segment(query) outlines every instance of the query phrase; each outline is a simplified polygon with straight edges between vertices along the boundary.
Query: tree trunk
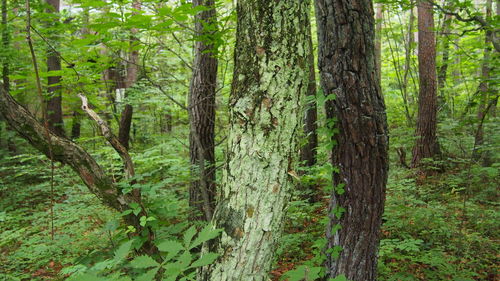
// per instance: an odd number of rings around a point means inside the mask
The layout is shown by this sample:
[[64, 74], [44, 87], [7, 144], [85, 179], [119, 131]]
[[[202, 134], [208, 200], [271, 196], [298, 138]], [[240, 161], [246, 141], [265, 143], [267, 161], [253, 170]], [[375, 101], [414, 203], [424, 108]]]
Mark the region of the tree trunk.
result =
[[73, 114], [73, 121], [71, 129], [71, 139], [74, 140], [79, 138], [80, 137], [81, 129], [81, 117], [78, 111], [74, 111]]
[[[48, 122], [49, 128], [59, 136], [65, 136], [64, 126], [63, 121], [62, 104], [61, 81], [61, 76], [58, 75], [54, 76], [48, 76], [48, 93], [49, 97], [47, 101], [47, 112]], [[56, 51], [49, 47], [47, 55], [47, 71], [61, 71], [61, 65], [60, 58]], [[56, 13], [58, 14], [60, 10], [59, 8], [60, 4], [60, 0], [47, 0], [47, 2], [51, 8], [48, 12]]]
[[382, 63], [381, 59], [382, 47], [382, 33], [381, 35], [382, 30], [383, 12], [383, 4], [379, 2], [376, 6], [376, 13], [375, 17], [376, 23], [375, 40], [375, 49], [376, 61], [377, 77], [379, 81], [379, 85], [381, 82], [381, 67]]
[[327, 97], [335, 94], [335, 99], [327, 98], [326, 111], [328, 120], [336, 119], [339, 132], [335, 134], [334, 139], [337, 143], [332, 152], [332, 164], [340, 170], [333, 175], [334, 189], [332, 193], [329, 209], [329, 224], [326, 231], [327, 247], [326, 269], [328, 278], [344, 275], [348, 280], [363, 281], [376, 279], [377, 253], [381, 221], [384, 205], [388, 166], [388, 135], [384, 101], [381, 93], [376, 66], [374, 19], [373, 6], [371, 0], [349, 0], [345, 1], [325, 0], [316, 0], [316, 7], [319, 47], [319, 66], [323, 91]]
[[439, 92], [438, 103], [438, 107], [442, 109], [447, 108], [447, 104], [446, 93], [445, 89], [447, 78], [447, 74], [449, 63], [450, 47], [449, 40], [447, 37], [451, 30], [452, 15], [445, 14], [444, 18], [443, 27], [441, 34], [443, 42], [441, 64], [439, 68], [438, 79], [438, 88]]
[[434, 24], [432, 8], [432, 4], [424, 0], [418, 0], [417, 6], [418, 16], [418, 50], [419, 72], [419, 98], [417, 122], [416, 133], [416, 143], [413, 152], [412, 167], [417, 167], [423, 158], [431, 158], [439, 154], [439, 146], [436, 134], [437, 126], [437, 105], [436, 82], [436, 45], [434, 33]]
[[217, 228], [225, 229], [215, 248], [221, 255], [216, 263], [201, 270], [200, 280], [223, 281], [232, 280], [236, 281], [245, 280], [261, 281], [268, 280], [267, 275], [272, 263], [275, 249], [281, 235], [285, 207], [288, 201], [297, 158], [299, 131], [303, 129], [303, 103], [308, 90], [310, 70], [308, 61], [310, 54], [307, 31], [310, 7], [308, 1], [278, 1], [256, 0], [254, 1], [237, 1], [238, 22], [237, 27], [234, 76], [230, 100], [230, 125], [228, 138], [227, 165], [224, 171], [220, 196], [213, 220]]
[[306, 143], [301, 149], [301, 162], [303, 162], [306, 167], [312, 167], [316, 162], [316, 150], [318, 145], [317, 126], [316, 122], [317, 122], [316, 92], [316, 81], [314, 55], [313, 44], [312, 39], [310, 22], [308, 22], [307, 31], [308, 29], [308, 40], [310, 52], [308, 60], [309, 68], [309, 84], [307, 95], [310, 100], [307, 104], [305, 109], [304, 128], [304, 133], [306, 137]]
[[[482, 67], [481, 68], [481, 81], [479, 85], [479, 89], [480, 99], [477, 113], [478, 123], [478, 127], [475, 135], [475, 139], [473, 155], [473, 159], [477, 161], [482, 159], [482, 163], [485, 167], [489, 165], [491, 161], [488, 153], [482, 153], [482, 146], [484, 143], [484, 131], [483, 124], [489, 109], [488, 105], [491, 99], [490, 94], [490, 85], [489, 81], [490, 77], [490, 67], [492, 39], [493, 33], [491, 30], [487, 30], [485, 34], [485, 44]], [[487, 0], [486, 5], [486, 18], [490, 20], [492, 12], [492, 0]]]
[[[131, 29], [130, 44], [130, 48], [129, 55], [127, 63], [127, 72], [125, 81], [124, 85], [126, 89], [127, 89], [133, 86], [137, 80], [138, 76], [139, 66], [138, 67], [139, 59], [139, 53], [137, 49], [139, 44], [138, 39], [135, 35], [138, 31], [135, 27]], [[132, 123], [133, 109], [132, 105], [125, 101], [126, 103], [122, 111], [119, 126], [119, 135], [118, 137], [123, 146], [128, 150], [129, 149], [130, 131]], [[132, 14], [134, 15], [138, 13], [141, 9], [141, 2], [138, 0], [134, 0], [132, 4], [133, 9]]]
[[193, 64], [193, 73], [190, 86], [189, 98], [190, 146], [191, 180], [189, 194], [189, 203], [192, 208], [196, 209], [200, 214], [195, 217], [208, 221], [212, 219], [215, 203], [215, 144], [214, 139], [215, 117], [215, 100], [217, 77], [217, 70], [218, 64], [214, 42], [212, 42], [214, 33], [213, 29], [216, 24], [216, 12], [214, 0], [193, 0], [193, 7], [204, 6], [208, 9], [199, 12], [195, 17], [196, 42], [194, 48], [195, 56]]

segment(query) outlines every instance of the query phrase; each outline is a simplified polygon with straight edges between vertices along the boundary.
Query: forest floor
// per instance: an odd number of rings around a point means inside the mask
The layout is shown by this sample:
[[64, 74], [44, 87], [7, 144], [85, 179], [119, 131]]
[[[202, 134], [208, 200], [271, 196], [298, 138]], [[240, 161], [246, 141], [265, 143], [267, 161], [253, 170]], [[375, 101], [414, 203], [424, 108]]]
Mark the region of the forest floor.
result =
[[[464, 162], [457, 161], [448, 165], [444, 172], [420, 173], [400, 168], [392, 168], [388, 185], [379, 258], [379, 280], [500, 280], [498, 259], [500, 231], [500, 216], [498, 198], [499, 177], [497, 169], [471, 166]], [[117, 215], [100, 204], [97, 199], [82, 186], [79, 179], [66, 167], [57, 166], [55, 173], [55, 190], [51, 194], [50, 187], [48, 163], [43, 157], [26, 154], [3, 160], [0, 172], [0, 280], [62, 280], [65, 276], [59, 272], [65, 267], [79, 263], [89, 263], [103, 253], [113, 251], [116, 246], [113, 236], [116, 226]], [[284, 273], [300, 265], [317, 266], [321, 260], [328, 198], [320, 196], [316, 203], [310, 204], [298, 194], [289, 206], [285, 232], [277, 252], [278, 257], [272, 273], [273, 280], [279, 280]], [[51, 196], [54, 201], [52, 220], [51, 211]], [[53, 220], [54, 226], [53, 240], [51, 227]]]

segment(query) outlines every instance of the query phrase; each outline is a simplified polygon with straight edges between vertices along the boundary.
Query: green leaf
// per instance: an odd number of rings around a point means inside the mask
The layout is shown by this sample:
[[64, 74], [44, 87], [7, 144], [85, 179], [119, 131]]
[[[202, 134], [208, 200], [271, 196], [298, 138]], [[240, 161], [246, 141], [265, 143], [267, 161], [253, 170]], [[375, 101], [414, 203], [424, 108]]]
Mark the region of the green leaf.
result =
[[189, 245], [193, 237], [196, 233], [196, 228], [193, 226], [192, 226], [185, 232], [183, 237], [184, 239], [184, 245], [187, 247], [189, 247]]
[[144, 274], [139, 276], [136, 280], [137, 281], [153, 281], [159, 269], [159, 267], [158, 267], [150, 270]]
[[197, 260], [191, 264], [190, 268], [200, 267], [203, 266], [211, 264], [218, 258], [219, 254], [213, 253], [207, 253], [205, 254]]
[[120, 246], [115, 252], [115, 256], [114, 259], [117, 260], [121, 260], [125, 259], [128, 255], [131, 249], [133, 241], [131, 240], [130, 240], [125, 243], [121, 245]]
[[190, 246], [189, 249], [192, 249], [200, 245], [205, 242], [210, 240], [216, 237], [220, 234], [221, 230], [219, 229], [214, 229], [212, 225], [208, 224], [202, 231], [200, 231], [197, 237], [194, 241]]
[[162, 252], [168, 252], [168, 255], [165, 257], [164, 262], [170, 260], [180, 252], [184, 248], [179, 242], [170, 240], [166, 240], [168, 241], [164, 241], [157, 245], [158, 249]]
[[152, 258], [149, 256], [143, 255], [135, 258], [130, 263], [131, 267], [136, 268], [147, 268], [161, 265], [158, 263]]

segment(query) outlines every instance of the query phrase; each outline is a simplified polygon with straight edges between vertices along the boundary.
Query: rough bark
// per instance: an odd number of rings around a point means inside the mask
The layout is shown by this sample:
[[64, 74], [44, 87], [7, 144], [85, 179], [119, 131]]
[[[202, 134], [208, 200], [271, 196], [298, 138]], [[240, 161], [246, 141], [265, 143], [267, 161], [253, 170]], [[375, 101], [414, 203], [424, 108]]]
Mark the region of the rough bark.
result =
[[416, 143], [413, 152], [412, 167], [418, 166], [422, 158], [431, 158], [439, 154], [439, 146], [436, 133], [437, 129], [437, 110], [436, 67], [436, 45], [434, 31], [434, 21], [433, 17], [432, 4], [425, 0], [418, 0], [417, 4], [418, 18], [418, 46], [419, 78], [419, 96], [418, 111], [416, 133]]
[[306, 167], [312, 167], [316, 162], [316, 150], [318, 145], [317, 126], [317, 120], [316, 91], [317, 91], [316, 84], [316, 80], [313, 44], [310, 21], [308, 24], [307, 28], [308, 32], [308, 40], [310, 52], [308, 60], [309, 68], [309, 83], [307, 95], [310, 99], [305, 109], [304, 128], [304, 133], [306, 137], [306, 144], [301, 147], [301, 162], [303, 162]]
[[[326, 106], [327, 119], [336, 119], [338, 131], [334, 137], [336, 144], [332, 152], [332, 164], [340, 170], [333, 175], [334, 189], [331, 196], [329, 211], [329, 224], [326, 231], [327, 243], [326, 269], [328, 278], [344, 275], [350, 280], [361, 281], [376, 280], [377, 253], [381, 221], [384, 205], [388, 166], [388, 134], [384, 102], [377, 76], [374, 31], [375, 26], [373, 6], [371, 0], [316, 0], [316, 7], [319, 47], [319, 58], [318, 63], [323, 91], [326, 96], [335, 95], [335, 99], [328, 99]], [[340, 246], [342, 250], [336, 258], [334, 253]]]
[[195, 17], [195, 28], [197, 40], [195, 43], [194, 50], [195, 55], [193, 65], [193, 72], [190, 86], [189, 99], [190, 144], [191, 180], [189, 194], [189, 200], [190, 206], [199, 211], [198, 218], [203, 220], [210, 221], [212, 217], [215, 205], [215, 144], [214, 140], [215, 116], [215, 99], [218, 61], [217, 60], [213, 42], [210, 41], [214, 31], [205, 27], [210, 25], [212, 29], [216, 22], [215, 0], [193, 0], [193, 7], [202, 6], [209, 8], [198, 13]]
[[[61, 84], [61, 76], [58, 75], [54, 76], [48, 76], [48, 96], [46, 108], [47, 108], [47, 114], [49, 129], [54, 132], [60, 136], [65, 136], [64, 126], [63, 122], [62, 101]], [[61, 71], [61, 63], [60, 58], [56, 51], [49, 47], [47, 54], [47, 71]], [[60, 0], [47, 0], [47, 2], [50, 6], [49, 12], [55, 13], [59, 13], [60, 9]]]
[[292, 182], [293, 169], [298, 159], [298, 138], [303, 127], [303, 105], [309, 82], [309, 68], [308, 61], [310, 53], [307, 32], [307, 23], [309, 19], [309, 1], [277, 1], [257, 0], [255, 1], [238, 1], [237, 6], [238, 17], [234, 75], [230, 100], [230, 125], [228, 138], [227, 165], [223, 173], [222, 186], [213, 221], [216, 227], [224, 229], [221, 238], [215, 245], [216, 250], [222, 255], [216, 263], [203, 269], [199, 280], [223, 281], [230, 280], [250, 280], [259, 281], [268, 280], [267, 274], [271, 266], [276, 245], [281, 235], [285, 207], [288, 201]]

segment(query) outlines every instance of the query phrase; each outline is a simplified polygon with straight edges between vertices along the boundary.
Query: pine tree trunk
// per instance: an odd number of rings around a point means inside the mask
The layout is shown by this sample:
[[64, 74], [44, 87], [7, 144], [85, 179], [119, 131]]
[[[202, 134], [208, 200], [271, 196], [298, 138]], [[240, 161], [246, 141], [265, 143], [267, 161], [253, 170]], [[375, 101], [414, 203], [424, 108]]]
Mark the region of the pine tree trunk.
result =
[[195, 56], [193, 64], [193, 73], [190, 86], [189, 100], [190, 142], [191, 182], [189, 193], [190, 197], [189, 200], [190, 206], [196, 209], [201, 214], [196, 216], [200, 219], [210, 221], [212, 217], [215, 205], [215, 143], [214, 139], [215, 117], [215, 97], [217, 78], [217, 71], [218, 63], [212, 40], [213, 31], [203, 26], [211, 25], [212, 29], [216, 23], [215, 0], [193, 0], [193, 6], [196, 7], [202, 5], [210, 8], [198, 13], [195, 17], [195, 28], [197, 40], [195, 44]]
[[223, 281], [232, 280], [236, 281], [247, 280], [260, 281], [267, 280], [277, 242], [280, 238], [284, 215], [284, 209], [289, 199], [299, 146], [298, 138], [303, 127], [303, 103], [308, 90], [310, 70], [308, 61], [310, 55], [307, 26], [309, 19], [309, 1], [278, 1], [256, 0], [254, 1], [238, 1], [237, 6], [238, 21], [237, 27], [234, 77], [230, 100], [230, 125], [228, 138], [227, 165], [224, 171], [220, 196], [213, 220], [216, 227], [224, 229], [221, 238], [215, 245], [216, 250], [222, 255], [216, 263], [203, 269], [199, 280]]
[[[327, 241], [327, 252], [326, 269], [328, 279], [344, 274], [349, 280], [362, 281], [376, 280], [377, 253], [381, 221], [384, 205], [388, 166], [388, 134], [385, 107], [377, 75], [374, 31], [375, 27], [373, 6], [371, 0], [349, 0], [345, 1], [325, 0], [316, 0], [316, 6], [319, 47], [319, 66], [323, 91], [326, 96], [335, 95], [335, 99], [328, 98], [325, 106], [328, 120], [336, 119], [338, 132], [334, 137], [336, 144], [332, 152], [332, 164], [340, 170], [333, 175], [334, 186], [329, 207], [329, 224], [326, 231]], [[335, 254], [340, 247], [342, 249], [337, 258]]]
[[418, 49], [419, 71], [419, 98], [417, 122], [416, 133], [417, 140], [413, 152], [412, 167], [418, 166], [422, 158], [431, 158], [439, 154], [439, 146], [436, 133], [437, 129], [437, 110], [436, 77], [436, 47], [434, 31], [434, 24], [432, 8], [432, 4], [424, 0], [418, 0], [417, 6], [418, 16]]
[[[49, 128], [55, 133], [60, 136], [65, 136], [64, 126], [63, 122], [62, 103], [62, 96], [60, 83], [61, 81], [61, 76], [58, 75], [54, 76], [48, 76], [48, 92], [49, 98], [47, 102], [47, 111]], [[50, 47], [47, 54], [47, 71], [61, 71], [61, 66], [60, 58], [57, 53]], [[47, 0], [47, 3], [51, 6], [50, 12], [55, 13], [59, 13], [60, 0]]]

